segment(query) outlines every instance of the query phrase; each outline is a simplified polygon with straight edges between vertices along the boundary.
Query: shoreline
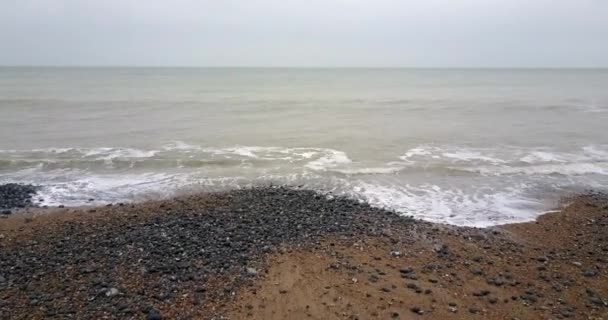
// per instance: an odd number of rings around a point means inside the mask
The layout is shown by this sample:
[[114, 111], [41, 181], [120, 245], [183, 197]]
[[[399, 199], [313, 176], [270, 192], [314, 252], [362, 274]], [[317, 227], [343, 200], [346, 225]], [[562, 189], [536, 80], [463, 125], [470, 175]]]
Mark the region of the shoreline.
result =
[[[563, 210], [571, 202], [578, 197], [596, 194], [602, 194], [606, 192], [592, 190], [563, 192], [556, 196], [550, 196], [542, 200], [545, 204], [545, 209], [536, 212], [530, 217], [510, 219], [504, 221], [480, 224], [461, 224], [444, 221], [438, 221], [421, 218], [398, 211], [390, 207], [377, 205], [361, 199], [342, 194], [337, 195], [330, 191], [328, 192], [305, 188], [302, 186], [262, 184], [240, 188], [212, 191], [202, 191], [190, 190], [156, 198], [145, 197], [140, 199], [119, 201], [114, 202], [90, 198], [86, 203], [78, 204], [54, 204], [50, 205], [44, 202], [42, 197], [38, 199], [38, 192], [42, 186], [20, 183], [8, 183], [0, 185], [0, 219], [42, 215], [50, 213], [63, 213], [72, 211], [77, 212], [90, 210], [94, 211], [98, 208], [110, 206], [139, 206], [157, 202], [169, 202], [176, 199], [212, 194], [223, 194], [241, 190], [271, 188], [283, 188], [306, 191], [311, 191], [330, 199], [336, 197], [363, 203], [384, 211], [392, 212], [400, 216], [435, 224], [441, 224], [460, 227], [485, 229], [514, 224], [535, 222], [542, 216]], [[16, 199], [4, 200], [2, 189], [7, 186], [17, 187], [19, 190], [15, 192]], [[6, 203], [18, 205], [7, 208]], [[11, 213], [1, 214], [4, 210]]]
[[28, 319], [101, 317], [125, 319], [212, 319], [315, 319], [422, 318], [469, 319], [608, 318], [608, 196], [596, 193], [577, 197], [564, 209], [541, 216], [536, 221], [485, 228], [458, 227], [415, 220], [345, 198], [327, 199], [311, 191], [279, 187], [229, 191], [212, 194], [189, 195], [141, 203], [96, 207], [33, 209], [28, 214], [16, 214], [0, 221], [0, 316], [10, 319]]

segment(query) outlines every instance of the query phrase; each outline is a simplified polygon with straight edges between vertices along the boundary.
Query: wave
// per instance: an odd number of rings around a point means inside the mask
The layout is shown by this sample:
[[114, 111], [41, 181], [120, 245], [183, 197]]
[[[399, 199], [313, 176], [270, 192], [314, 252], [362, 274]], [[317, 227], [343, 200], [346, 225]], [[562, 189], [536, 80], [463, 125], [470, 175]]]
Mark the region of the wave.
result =
[[[74, 206], [148, 200], [169, 197], [186, 192], [201, 192], [229, 190], [261, 185], [288, 185], [310, 189], [329, 195], [343, 195], [381, 207], [394, 210], [402, 214], [429, 221], [467, 226], [483, 227], [500, 224], [534, 220], [541, 212], [553, 208], [546, 195], [555, 195], [570, 185], [567, 181], [560, 185], [553, 186], [545, 181], [525, 180], [506, 180], [501, 177], [495, 180], [476, 177], [444, 181], [445, 178], [413, 181], [406, 177], [402, 179], [398, 177], [387, 179], [385, 173], [370, 172], [362, 168], [361, 172], [344, 176], [326, 175], [324, 171], [292, 173], [277, 173], [243, 175], [237, 172], [221, 176], [210, 176], [202, 172], [166, 173], [153, 172], [137, 173], [92, 173], [86, 170], [58, 170], [42, 174], [38, 171], [24, 170], [8, 178], [0, 176], [0, 183], [19, 182], [43, 185], [37, 198], [45, 199], [41, 204]], [[537, 195], [544, 188], [548, 188], [546, 194]]]
[[501, 224], [530, 221], [535, 219], [540, 212], [548, 208], [548, 202], [528, 196], [530, 189], [535, 186], [523, 184], [498, 191], [493, 191], [493, 186], [478, 186], [477, 191], [474, 192], [457, 188], [443, 188], [437, 185], [425, 184], [417, 186], [411, 185], [384, 185], [362, 182], [354, 187], [350, 194], [354, 197], [358, 198], [375, 206], [391, 209], [416, 218], [432, 222], [445, 223], [462, 226], [485, 227]]
[[350, 175], [412, 173], [417, 171], [441, 174], [457, 174], [476, 173], [481, 175], [546, 174], [578, 175], [589, 174], [608, 175], [608, 145], [590, 145], [566, 151], [543, 147], [537, 148], [528, 148], [512, 146], [504, 146], [493, 148], [466, 147], [462, 146], [422, 145], [411, 148], [398, 158], [402, 161], [372, 162], [367, 163], [359, 161], [353, 162], [344, 151], [326, 148], [304, 147], [291, 148], [256, 146], [206, 147], [175, 141], [154, 149], [119, 147], [75, 148], [54, 148], [23, 150], [0, 150], [0, 170], [17, 170], [34, 167], [43, 170], [49, 170], [74, 168], [81, 169], [168, 169], [218, 167], [282, 167]]
[[120, 158], [149, 158], [155, 156], [160, 150], [145, 150], [130, 148], [94, 148], [96, 149], [84, 150], [79, 150], [84, 153], [83, 157], [92, 157], [105, 160]]
[[376, 161], [351, 159], [346, 152], [330, 148], [253, 146], [207, 147], [175, 141], [155, 148], [108, 147], [98, 148], [57, 148], [22, 150], [0, 150], [0, 183], [17, 182], [43, 185], [39, 196], [49, 205], [80, 205], [135, 201], [172, 196], [181, 192], [200, 191], [216, 191], [268, 184], [300, 186], [327, 194], [343, 195], [429, 221], [472, 226], [486, 226], [504, 223], [532, 220], [541, 212], [552, 208], [544, 200], [550, 195], [581, 186], [603, 189], [608, 188], [608, 145], [591, 145], [565, 150], [508, 146], [485, 148], [448, 145], [421, 145], [408, 149], [404, 153]]
[[514, 174], [535, 175], [560, 175], [569, 176], [593, 174], [604, 175], [608, 175], [608, 162], [602, 162], [600, 163], [578, 163], [556, 164], [548, 164], [528, 166], [511, 167], [507, 166], [491, 167], [463, 168], [457, 168], [460, 170], [475, 172], [477, 172], [483, 175], [510, 175]]
[[317, 159], [312, 161], [305, 165], [307, 167], [314, 170], [324, 170], [335, 167], [341, 164], [347, 164], [352, 162], [344, 152], [340, 151], [333, 150], [329, 150], [329, 152], [324, 154], [324, 155]]
[[[237, 175], [221, 177], [206, 177], [202, 175], [157, 173], [127, 174], [92, 174], [81, 171], [70, 171], [54, 177], [49, 176], [37, 197], [43, 199], [42, 204], [75, 206], [137, 201], [170, 197], [185, 192], [216, 191], [244, 188], [253, 186], [275, 184], [296, 186], [314, 190], [327, 195], [341, 195], [369, 203], [375, 206], [394, 210], [402, 214], [429, 221], [461, 225], [482, 227], [505, 223], [528, 221], [533, 219], [541, 212], [550, 208], [545, 202], [529, 196], [530, 190], [537, 188], [534, 184], [521, 184], [499, 189], [490, 184], [478, 184], [474, 190], [457, 187], [440, 186], [436, 184], [424, 183], [419, 185], [394, 183], [378, 180], [366, 180], [330, 177], [314, 174], [263, 175], [258, 177], [250, 177]], [[23, 182], [36, 177], [29, 175]]]
[[313, 170], [322, 171], [352, 162], [344, 151], [325, 148], [303, 147], [292, 148], [253, 146], [240, 146], [216, 148], [193, 145], [176, 140], [157, 149], [144, 149], [121, 147], [73, 148], [54, 148], [23, 150], [0, 150], [0, 169], [4, 169], [36, 166], [42, 169], [66, 168], [72, 166], [79, 168], [87, 167], [91, 168], [100, 167], [110, 168], [157, 167], [164, 165], [168, 168], [214, 165], [240, 166], [244, 163], [255, 165], [264, 165], [264, 162], [283, 162], [291, 164], [299, 164], [303, 167]]
[[479, 152], [471, 151], [459, 151], [455, 152], [444, 152], [442, 155], [447, 158], [452, 159], [459, 161], [480, 161], [494, 163], [505, 163], [505, 161], [494, 157], [484, 155]]
[[156, 173], [109, 175], [99, 175], [87, 173], [79, 177], [69, 178], [65, 181], [54, 182], [43, 186], [37, 196], [44, 200], [42, 204], [53, 206], [60, 205], [60, 204], [74, 206], [87, 205], [98, 205], [115, 202], [130, 202], [136, 200], [154, 199], [160, 197], [166, 197], [174, 194], [166, 190], [178, 190], [182, 186], [189, 183], [186, 176], [175, 175]]
[[424, 170], [443, 167], [461, 171], [475, 172], [486, 175], [527, 174], [557, 174], [570, 175], [593, 174], [608, 175], [608, 145], [591, 145], [566, 151], [543, 147], [536, 148], [509, 146], [503, 146], [495, 148], [478, 148], [453, 146], [421, 145], [407, 150], [400, 158], [406, 166], [424, 168]]
[[405, 168], [401, 166], [394, 167], [388, 166], [390, 167], [373, 167], [353, 168], [331, 169], [331, 171], [339, 173], [346, 175], [363, 175], [384, 174], [394, 174], [399, 172]]

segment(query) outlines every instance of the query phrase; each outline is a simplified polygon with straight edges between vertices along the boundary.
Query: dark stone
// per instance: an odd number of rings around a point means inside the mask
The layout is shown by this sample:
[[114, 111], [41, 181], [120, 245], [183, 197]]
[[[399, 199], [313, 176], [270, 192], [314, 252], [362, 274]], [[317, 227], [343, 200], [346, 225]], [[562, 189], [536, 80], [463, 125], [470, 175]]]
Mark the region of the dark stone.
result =
[[[31, 185], [11, 183], [0, 185], [0, 210], [3, 209], [22, 208], [30, 206], [34, 206], [32, 203], [32, 197], [37, 193], [38, 187]], [[7, 214], [6, 211], [2, 211], [3, 214]]]
[[593, 277], [597, 276], [597, 271], [590, 269], [585, 271], [584, 271], [583, 275], [586, 277]]
[[474, 269], [471, 270], [472, 274], [476, 275], [480, 276], [478, 275], [483, 275], [483, 270], [478, 268]]
[[146, 319], [147, 320], [162, 320], [163, 318], [161, 314], [156, 311], [152, 310], [153, 311], [148, 312]]
[[600, 306], [608, 306], [608, 304], [603, 301], [598, 297], [593, 297], [589, 300], [594, 304]]
[[411, 312], [418, 314], [422, 314], [425, 312], [419, 307], [415, 306], [410, 309]]
[[406, 286], [406, 288], [410, 289], [417, 290], [419, 289], [418, 285], [417, 285], [414, 283], [407, 283]]
[[399, 272], [403, 274], [408, 274], [413, 272], [415, 270], [411, 267], [406, 267], [399, 270]]
[[471, 294], [473, 294], [473, 296], [479, 297], [486, 296], [490, 294], [490, 291], [488, 290], [477, 290], [479, 291], [475, 291]]

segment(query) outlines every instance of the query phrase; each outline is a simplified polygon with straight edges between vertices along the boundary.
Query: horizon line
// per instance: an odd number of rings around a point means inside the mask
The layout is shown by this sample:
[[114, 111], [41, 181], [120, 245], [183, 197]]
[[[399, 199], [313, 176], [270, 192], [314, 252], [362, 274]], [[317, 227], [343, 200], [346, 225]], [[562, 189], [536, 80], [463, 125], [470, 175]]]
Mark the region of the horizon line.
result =
[[83, 65], [25, 65], [4, 65], [0, 64], [0, 68], [165, 68], [220, 69], [428, 69], [463, 69], [480, 70], [484, 69], [489, 70], [511, 70], [515, 69], [526, 70], [595, 70], [608, 69], [608, 66], [262, 66], [241, 66], [237, 65], [231, 66], [210, 66], [188, 65]]

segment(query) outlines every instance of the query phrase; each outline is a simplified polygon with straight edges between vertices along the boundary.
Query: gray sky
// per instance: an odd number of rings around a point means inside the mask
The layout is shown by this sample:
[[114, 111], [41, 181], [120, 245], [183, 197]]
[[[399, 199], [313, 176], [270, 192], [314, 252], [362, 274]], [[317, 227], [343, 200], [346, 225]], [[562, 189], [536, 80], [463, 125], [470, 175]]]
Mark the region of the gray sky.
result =
[[280, 0], [103, 0], [3, 0], [0, 4], [0, 65], [159, 65], [182, 66], [347, 66], [460, 67], [608, 67], [608, 0], [304, 0], [300, 1]]

